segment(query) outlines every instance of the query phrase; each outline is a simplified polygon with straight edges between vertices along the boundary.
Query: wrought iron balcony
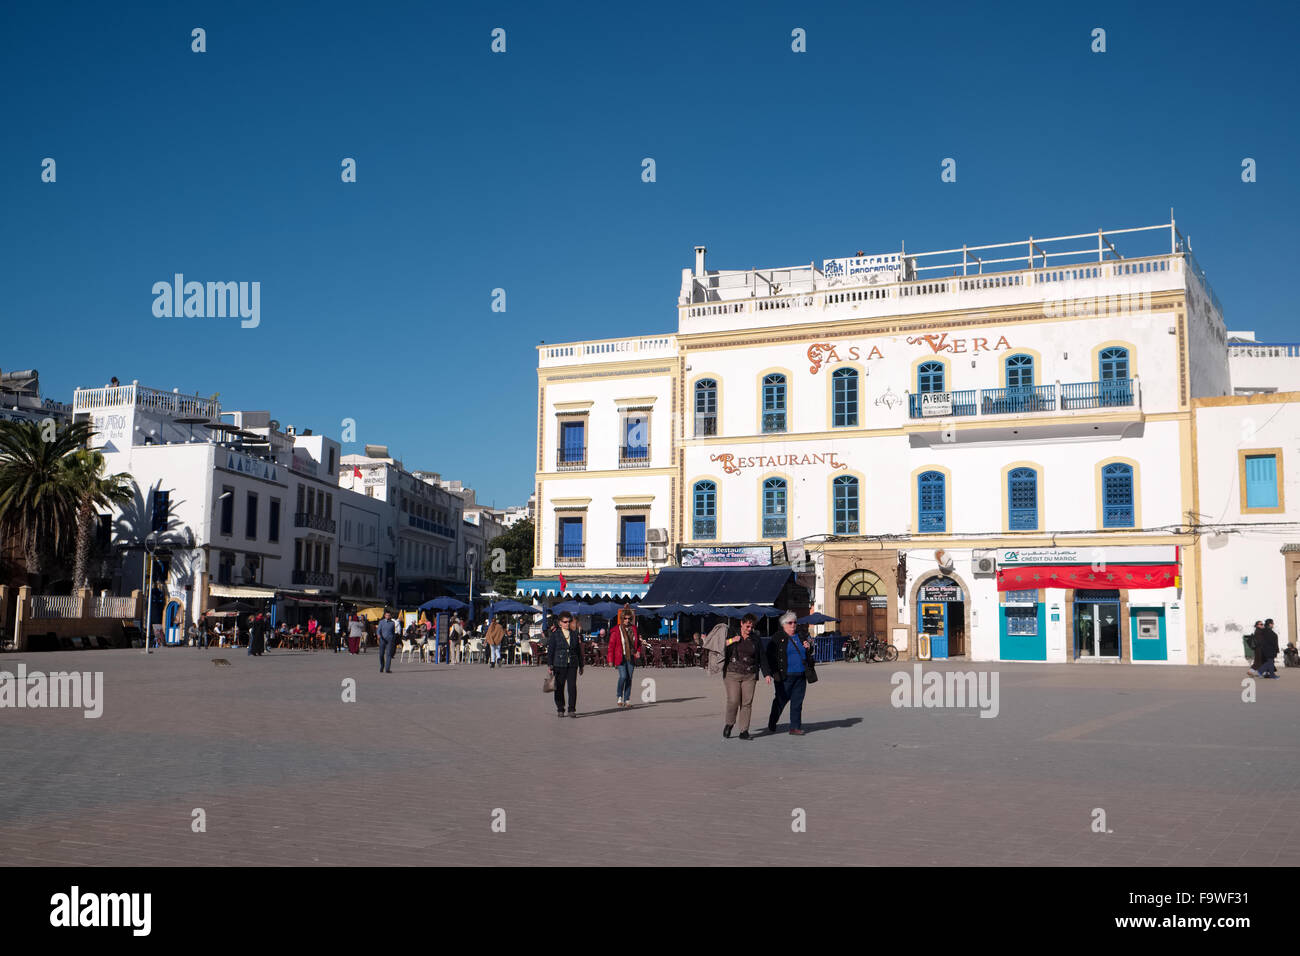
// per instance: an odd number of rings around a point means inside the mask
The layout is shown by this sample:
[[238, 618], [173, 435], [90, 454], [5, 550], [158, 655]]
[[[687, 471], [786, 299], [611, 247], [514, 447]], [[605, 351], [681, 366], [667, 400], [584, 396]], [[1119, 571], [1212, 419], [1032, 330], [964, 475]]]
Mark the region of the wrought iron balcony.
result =
[[584, 544], [557, 544], [556, 549], [556, 567], [564, 567], [581, 566], [585, 563], [584, 552]]
[[336, 532], [336, 520], [309, 513], [299, 512], [294, 515], [294, 526], [300, 528], [307, 528], [332, 534]]
[[712, 437], [717, 435], [718, 431], [718, 423], [716, 413], [697, 413], [695, 416], [695, 424], [694, 433], [695, 437]]
[[334, 575], [330, 573], [301, 570], [294, 570], [292, 574], [292, 583], [298, 585], [332, 587], [334, 583]]
[[648, 443], [640, 446], [620, 446], [619, 468], [649, 467], [650, 462], [650, 447]]
[[716, 539], [717, 529], [716, 517], [695, 517], [693, 520], [693, 536], [695, 539], [708, 540]]
[[782, 538], [786, 537], [787, 522], [785, 515], [779, 516], [770, 516], [764, 517], [762, 521], [763, 538]]
[[580, 446], [562, 446], [557, 450], [556, 467], [557, 471], [585, 470], [587, 462], [586, 445]]
[[642, 566], [646, 564], [647, 550], [646, 542], [619, 542], [617, 546], [617, 566]]
[[765, 412], [762, 416], [762, 431], [765, 433], [784, 433], [787, 429], [786, 425], [787, 423], [785, 410], [776, 412]]
[[408, 514], [408, 525], [430, 533], [441, 535], [441, 536], [455, 539], [456, 535], [455, 529], [437, 522], [431, 521], [414, 515]]
[[909, 417], [913, 419], [970, 416], [1017, 415], [1086, 409], [1133, 406], [1137, 404], [1136, 383], [1131, 379], [1113, 379], [1104, 381], [1061, 384], [1058, 404], [1057, 385], [1021, 386], [990, 389], [917, 393], [909, 394]]

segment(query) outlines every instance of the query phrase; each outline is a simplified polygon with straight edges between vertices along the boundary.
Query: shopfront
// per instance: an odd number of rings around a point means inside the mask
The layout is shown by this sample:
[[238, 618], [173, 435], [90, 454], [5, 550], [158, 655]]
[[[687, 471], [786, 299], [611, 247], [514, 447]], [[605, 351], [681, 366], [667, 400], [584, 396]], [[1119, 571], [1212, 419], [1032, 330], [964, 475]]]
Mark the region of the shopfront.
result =
[[1183, 629], [1178, 546], [1121, 546], [1084, 548], [1004, 549], [997, 553], [1001, 660], [1053, 660], [1109, 662], [1186, 662], [1186, 637]]
[[941, 660], [966, 654], [966, 625], [965, 592], [959, 582], [948, 576], [933, 576], [922, 581], [916, 595], [917, 633], [917, 658], [924, 660]]

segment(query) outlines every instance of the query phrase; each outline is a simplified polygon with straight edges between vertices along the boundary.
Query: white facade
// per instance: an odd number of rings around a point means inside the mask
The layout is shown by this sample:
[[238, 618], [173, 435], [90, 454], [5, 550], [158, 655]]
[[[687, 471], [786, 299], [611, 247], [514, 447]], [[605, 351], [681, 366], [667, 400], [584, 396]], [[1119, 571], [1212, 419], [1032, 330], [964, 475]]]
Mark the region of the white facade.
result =
[[[1195, 500], [1191, 411], [1194, 401], [1230, 393], [1227, 335], [1219, 305], [1172, 226], [1024, 243], [1020, 267], [988, 264], [1012, 261], [1017, 250], [981, 246], [901, 257], [903, 269], [854, 281], [810, 266], [770, 270], [708, 271], [698, 248], [695, 270], [684, 270], [675, 334], [539, 347], [536, 585], [565, 574], [570, 594], [589, 580], [632, 575], [618, 563], [622, 514], [639, 507], [666, 536], [665, 561], [685, 547], [771, 546], [779, 563], [792, 539], [810, 553], [800, 581], [813, 590], [812, 606], [832, 615], [854, 602], [870, 627], [923, 654], [929, 643], [922, 604], [948, 603], [938, 657], [954, 652], [976, 659], [1198, 662], [1202, 648], [1196, 607], [1187, 607], [1199, 570], [1195, 536], [1187, 525]], [[977, 573], [976, 560], [999, 551], [1033, 562], [1064, 547], [1086, 572], [1093, 563], [1123, 570], [1090, 583], [1057, 565], [1031, 602], [1011, 599], [995, 568]], [[649, 408], [647, 467], [630, 467], [620, 454], [625, 417], [632, 408]], [[1165, 247], [1120, 259], [1113, 248], [1163, 235]], [[1023, 606], [1035, 607], [1042, 623], [1026, 621]], [[957, 601], [926, 601], [929, 593], [960, 596]]]
[[1253, 331], [1229, 332], [1228, 354], [1233, 393], [1239, 395], [1296, 391], [1300, 390], [1300, 342], [1258, 342]]

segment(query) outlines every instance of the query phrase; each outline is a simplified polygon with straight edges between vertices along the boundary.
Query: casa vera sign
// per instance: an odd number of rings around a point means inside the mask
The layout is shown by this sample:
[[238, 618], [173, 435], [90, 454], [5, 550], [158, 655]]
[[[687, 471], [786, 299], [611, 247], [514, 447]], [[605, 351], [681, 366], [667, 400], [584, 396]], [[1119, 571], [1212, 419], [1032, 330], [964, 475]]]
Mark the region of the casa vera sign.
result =
[[837, 452], [770, 455], [758, 455], [738, 457], [731, 453], [711, 454], [710, 460], [721, 464], [722, 470], [728, 474], [737, 474], [748, 468], [763, 468], [796, 467], [814, 465], [824, 466], [833, 471], [847, 468], [848, 464], [837, 460]]
[[[1011, 346], [1005, 336], [1000, 336], [991, 346], [989, 336], [950, 338], [948, 332], [933, 334], [908, 336], [905, 342], [909, 345], [927, 345], [932, 353], [975, 354], [984, 351], [1010, 350]], [[823, 368], [841, 362], [877, 359], [885, 357], [878, 346], [872, 345], [864, 358], [863, 353], [864, 346], [839, 346], [829, 343], [813, 343], [808, 346], [806, 354], [810, 364], [810, 372], [815, 375]]]

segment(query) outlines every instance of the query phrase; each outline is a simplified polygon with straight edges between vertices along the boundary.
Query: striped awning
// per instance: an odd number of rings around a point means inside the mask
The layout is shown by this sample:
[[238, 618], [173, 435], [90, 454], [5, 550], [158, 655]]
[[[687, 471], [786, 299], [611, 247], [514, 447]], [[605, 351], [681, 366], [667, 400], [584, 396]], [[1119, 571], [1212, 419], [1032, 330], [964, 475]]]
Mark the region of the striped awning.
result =
[[225, 598], [274, 598], [277, 593], [276, 589], [256, 586], [240, 586], [211, 583], [209, 587], [210, 596]]

